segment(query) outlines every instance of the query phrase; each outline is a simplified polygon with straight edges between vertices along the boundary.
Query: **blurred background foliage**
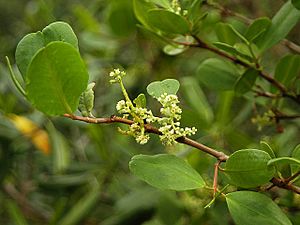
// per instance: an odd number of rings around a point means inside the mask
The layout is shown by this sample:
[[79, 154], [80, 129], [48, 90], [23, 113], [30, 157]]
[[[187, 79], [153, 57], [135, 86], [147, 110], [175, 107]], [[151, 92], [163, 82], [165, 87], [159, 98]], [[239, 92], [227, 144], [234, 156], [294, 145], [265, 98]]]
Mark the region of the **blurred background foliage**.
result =
[[[98, 117], [107, 117], [115, 113], [115, 103], [123, 97], [118, 87], [109, 85], [107, 74], [114, 67], [125, 68], [128, 74], [125, 82], [132, 99], [145, 90], [147, 85], [152, 81], [173, 77], [181, 82], [179, 94], [184, 112], [182, 122], [185, 126], [197, 126], [198, 132], [193, 138], [217, 149], [223, 150], [229, 154], [238, 149], [259, 147], [259, 140], [267, 140], [274, 148], [279, 156], [288, 156], [299, 140], [299, 122], [286, 121], [282, 124], [284, 132], [278, 133], [275, 125], [267, 126], [258, 131], [257, 124], [251, 123], [251, 118], [264, 109], [268, 101], [264, 99], [247, 99], [236, 96], [233, 92], [213, 92], [202, 86], [195, 75], [196, 69], [200, 62], [214, 55], [201, 49], [191, 49], [178, 56], [168, 56], [162, 50], [163, 44], [155, 40], [136, 26], [137, 22], [133, 12], [131, 0], [91, 0], [87, 1], [71, 0], [0, 0], [0, 180], [0, 224], [13, 225], [39, 224], [64, 225], [82, 224], [89, 225], [97, 224], [106, 225], [142, 225], [233, 224], [224, 202], [220, 200], [209, 209], [202, 208], [211, 200], [211, 190], [194, 191], [177, 193], [156, 190], [132, 176], [128, 170], [128, 161], [135, 154], [152, 154], [168, 151], [187, 158], [193, 167], [197, 169], [206, 179], [208, 184], [212, 185], [213, 166], [215, 159], [189, 147], [178, 144], [167, 149], [160, 144], [158, 137], [153, 136], [152, 140], [145, 146], [137, 145], [133, 138], [124, 136], [117, 132], [118, 125], [90, 125], [58, 117], [50, 118], [33, 109], [17, 91], [9, 77], [7, 68], [4, 62], [4, 55], [13, 60], [17, 43], [25, 34], [39, 30], [54, 21], [66, 21], [72, 26], [79, 39], [80, 51], [90, 72], [90, 81], [96, 81], [94, 114]], [[272, 16], [285, 1], [270, 1], [226, 0], [219, 3], [250, 18], [262, 16]], [[239, 29], [245, 29], [245, 25], [235, 18], [226, 17], [217, 10], [210, 10], [201, 30], [204, 39], [216, 39], [214, 27], [217, 22], [225, 20], [230, 22]], [[278, 191], [273, 197], [285, 210], [295, 224], [300, 223], [300, 198], [286, 191]], [[265, 63], [266, 68], [273, 72], [275, 63], [284, 55], [288, 53], [288, 49], [279, 44], [266, 56]], [[300, 36], [296, 28], [290, 34], [288, 38], [300, 44]], [[149, 99], [149, 104], [154, 111], [158, 110], [158, 105]], [[199, 13], [209, 10], [204, 7]]]

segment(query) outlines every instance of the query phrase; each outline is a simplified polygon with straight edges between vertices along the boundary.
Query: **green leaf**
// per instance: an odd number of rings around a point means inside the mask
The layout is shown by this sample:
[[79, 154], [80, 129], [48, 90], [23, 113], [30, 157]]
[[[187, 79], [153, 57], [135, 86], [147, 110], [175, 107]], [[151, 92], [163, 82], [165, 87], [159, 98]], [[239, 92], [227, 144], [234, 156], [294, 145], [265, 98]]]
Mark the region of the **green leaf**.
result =
[[[292, 157], [295, 159], [300, 160], [300, 144], [298, 144], [294, 149], [292, 153]], [[291, 165], [292, 174], [293, 173], [298, 172], [300, 170], [300, 166], [296, 165]]]
[[300, 160], [294, 158], [288, 157], [278, 157], [280, 158], [276, 158], [269, 160], [267, 165], [269, 166], [273, 165], [286, 164], [296, 164], [300, 165]]
[[83, 116], [88, 117], [88, 116], [92, 117], [92, 113], [91, 112], [94, 106], [94, 93], [93, 89], [95, 85], [95, 82], [93, 82], [88, 85], [86, 90], [82, 93], [79, 100], [79, 104], [78, 108], [82, 115]]
[[281, 40], [286, 37], [292, 28], [296, 25], [299, 20], [300, 16], [300, 11], [295, 8], [291, 3], [290, 1], [287, 1], [281, 8], [272, 19], [272, 23], [271, 25], [267, 30], [259, 39], [256, 43], [262, 52], [268, 49], [279, 42]]
[[167, 154], [160, 154], [152, 156], [144, 155], [137, 155], [132, 158], [129, 164], [130, 170], [138, 177], [149, 184], [157, 188], [162, 189], [174, 190], [179, 191], [195, 189], [204, 187], [205, 184], [202, 178], [188, 163], [181, 159], [173, 155]]
[[291, 0], [292, 3], [294, 7], [298, 9], [299, 11], [300, 9], [300, 0]]
[[137, 95], [139, 96], [137, 97], [132, 101], [135, 103], [136, 107], [145, 108], [146, 108], [146, 99], [145, 95], [141, 93], [142, 94]]
[[216, 32], [218, 39], [222, 42], [224, 42], [230, 45], [232, 45], [236, 43], [236, 38], [240, 39], [241, 40], [246, 43], [248, 43], [247, 39], [232, 26], [231, 24], [225, 23], [220, 22], [216, 27]]
[[147, 1], [155, 4], [161, 7], [168, 9], [172, 9], [171, 5], [169, 1], [170, 0], [149, 0]]
[[252, 57], [249, 56], [249, 49], [247, 53], [244, 52], [246, 51], [241, 51], [241, 47], [240, 49], [241, 43], [238, 43], [233, 46], [230, 45], [225, 43], [219, 42], [214, 42], [213, 45], [214, 45], [218, 48], [228, 53], [242, 58], [247, 60], [251, 62], [252, 61]]
[[50, 115], [61, 115], [65, 113], [73, 113], [77, 108], [80, 95], [87, 88], [88, 75], [87, 71], [78, 51], [70, 44], [62, 42], [52, 42], [44, 48], [38, 51], [38, 52], [34, 57], [29, 66], [26, 79], [26, 89], [28, 98], [33, 105], [38, 109], [43, 112]]
[[147, 12], [152, 9], [154, 9], [156, 8], [154, 4], [151, 3], [144, 0], [133, 0], [133, 8], [135, 16], [143, 26], [149, 30], [151, 30], [151, 26], [148, 22]]
[[43, 28], [42, 32], [39, 31], [35, 33], [28, 34], [18, 43], [15, 56], [16, 58], [16, 63], [24, 79], [25, 78], [28, 67], [33, 57], [40, 49], [44, 47], [49, 43], [53, 41], [61, 41], [69, 43], [73, 46], [78, 49], [78, 41], [76, 36], [69, 24], [62, 22], [55, 22]]
[[222, 91], [227, 90], [231, 90], [233, 89], [237, 79], [238, 79], [239, 75], [235, 66], [232, 64], [223, 60], [222, 60], [215, 58], [211, 58], [202, 62], [199, 66], [197, 70], [197, 77], [200, 81], [202, 83], [212, 90], [217, 90]]
[[177, 80], [173, 79], [166, 79], [162, 81], [156, 81], [151, 83], [147, 86], [147, 90], [148, 94], [155, 98], [157, 98], [161, 96], [161, 95], [165, 93], [169, 95], [170, 94], [174, 94], [175, 96], [178, 90], [179, 90], [180, 84]]
[[289, 219], [281, 210], [271, 199], [264, 195], [260, 193], [249, 191], [236, 191], [238, 192], [233, 192], [226, 195], [226, 201], [231, 215], [236, 225], [251, 225], [255, 224], [282, 225], [293, 225]]
[[171, 55], [171, 56], [180, 54], [181, 53], [188, 49], [188, 47], [187, 46], [179, 45], [169, 45], [171, 44], [167, 45], [163, 48], [164, 53], [168, 54], [166, 55]]
[[14, 201], [7, 199], [6, 198], [5, 203], [3, 201], [3, 205], [5, 205], [7, 209], [8, 214], [12, 223], [16, 225], [28, 225], [27, 220], [26, 222], [25, 216], [22, 211]]
[[275, 171], [273, 167], [268, 167], [267, 164], [271, 157], [265, 152], [260, 150], [254, 149], [242, 149], [244, 150], [239, 150], [233, 153], [226, 162], [225, 168], [225, 172], [229, 177], [234, 185], [245, 188], [257, 187], [258, 186], [267, 183], [273, 176]]
[[252, 23], [248, 28], [245, 33], [245, 37], [251, 42], [254, 41], [262, 35], [271, 25], [271, 21], [269, 18], [265, 17], [261, 17], [252, 22]]
[[147, 12], [148, 18], [148, 23], [154, 27], [162, 31], [167, 33], [178, 34], [187, 34], [190, 30], [189, 24], [187, 20], [183, 17], [177, 14], [170, 11], [159, 9], [154, 9], [156, 10], [151, 10]]
[[259, 73], [256, 69], [250, 68], [246, 70], [238, 80], [236, 84], [235, 85], [235, 92], [242, 95], [250, 91], [251, 91], [253, 85], [254, 85], [257, 78], [259, 74]]
[[287, 55], [280, 60], [276, 67], [275, 74], [275, 79], [280, 82], [284, 85], [288, 87], [289, 86], [293, 83], [294, 79], [296, 79], [298, 76], [300, 72], [300, 55]]
[[276, 156], [273, 150], [270, 145], [266, 142], [265, 141], [261, 141], [260, 144], [262, 150], [268, 153], [271, 157], [272, 158], [276, 158]]

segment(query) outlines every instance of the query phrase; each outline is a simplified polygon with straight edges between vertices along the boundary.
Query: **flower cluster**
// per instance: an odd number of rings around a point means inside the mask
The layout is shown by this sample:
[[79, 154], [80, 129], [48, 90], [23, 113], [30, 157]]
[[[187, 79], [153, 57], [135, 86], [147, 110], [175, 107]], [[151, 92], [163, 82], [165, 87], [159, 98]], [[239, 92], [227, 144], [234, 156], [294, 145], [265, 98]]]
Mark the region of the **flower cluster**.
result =
[[187, 128], [181, 128], [180, 125], [181, 114], [182, 112], [181, 108], [177, 105], [179, 101], [177, 96], [173, 94], [167, 95], [169, 94], [165, 93], [160, 96], [160, 97], [156, 99], [161, 103], [162, 107], [160, 110], [161, 114], [165, 117], [159, 118], [158, 117], [157, 122], [162, 126], [158, 129], [162, 134], [160, 138], [163, 144], [168, 145], [173, 145], [176, 141], [176, 139], [183, 136], [184, 137], [190, 135], [195, 134], [197, 130], [195, 127], [190, 128], [186, 127]]
[[153, 115], [152, 111], [140, 106], [136, 104], [134, 105], [130, 99], [122, 82], [122, 78], [127, 73], [122, 72], [118, 69], [116, 69], [109, 74], [113, 79], [109, 82], [114, 83], [119, 83], [122, 89], [125, 100], [121, 100], [117, 103], [116, 108], [118, 113], [122, 114], [125, 119], [131, 117], [134, 122], [126, 131], [119, 129], [121, 133], [133, 136], [139, 144], [143, 144], [147, 143], [150, 137], [146, 134], [145, 127], [145, 123], [156, 123], [160, 125], [159, 130], [162, 134], [160, 135], [160, 139], [164, 145], [173, 145], [176, 141], [177, 138], [195, 134], [197, 130], [195, 127], [189, 128], [188, 127], [184, 128], [180, 128], [180, 122], [182, 110], [178, 105], [179, 103], [178, 97], [174, 94], [169, 94], [165, 93], [160, 96], [157, 99], [162, 106], [160, 110], [162, 117], [157, 117]]
[[126, 74], [124, 71], [120, 71], [120, 69], [115, 69], [109, 73], [109, 76], [113, 78], [110, 81], [110, 83], [120, 83], [122, 79]]
[[176, 14], [180, 14], [181, 12], [181, 8], [180, 4], [178, 0], [172, 0], [171, 5], [171, 6], [173, 10]]

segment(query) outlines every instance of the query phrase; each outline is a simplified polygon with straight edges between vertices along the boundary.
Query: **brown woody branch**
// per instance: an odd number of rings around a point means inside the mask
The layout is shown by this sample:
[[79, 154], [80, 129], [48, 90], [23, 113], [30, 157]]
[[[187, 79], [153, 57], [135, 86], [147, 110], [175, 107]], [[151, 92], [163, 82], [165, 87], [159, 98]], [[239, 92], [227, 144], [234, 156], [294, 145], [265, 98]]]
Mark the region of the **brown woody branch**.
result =
[[[254, 20], [244, 16], [245, 15], [240, 14], [222, 6], [216, 3], [213, 3], [209, 1], [204, 1], [203, 3], [210, 7], [211, 7], [220, 11], [221, 15], [225, 17], [234, 17], [236, 18], [247, 25], [250, 25]], [[296, 53], [300, 54], [300, 46], [291, 41], [287, 40], [288, 39], [283, 39], [281, 42], [281, 44], [285, 46], [292, 51]]]
[[293, 95], [289, 93], [285, 86], [276, 80], [269, 74], [263, 71], [258, 69], [247, 63], [241, 60], [222, 51], [217, 48], [213, 47], [209, 45], [203, 41], [197, 36], [196, 35], [192, 35], [195, 40], [198, 43], [189, 45], [192, 47], [196, 47], [208, 50], [217, 54], [218, 55], [223, 57], [231, 61], [236, 64], [240, 65], [246, 68], [253, 68], [258, 70], [260, 77], [261, 77], [267, 81], [273, 86], [277, 88], [281, 93], [281, 96], [284, 97], [288, 98], [294, 101], [299, 104], [300, 104], [300, 98], [297, 96]]
[[[224, 153], [211, 148], [203, 144], [186, 137], [182, 137], [177, 139], [177, 142], [191, 146], [214, 157], [220, 161], [216, 164], [218, 165], [222, 162], [226, 162], [226, 160], [230, 157]], [[108, 118], [95, 118], [85, 117], [68, 114], [64, 114], [64, 116], [73, 120], [83, 121], [83, 122], [95, 124], [110, 123], [120, 123], [130, 125], [134, 123], [132, 120], [127, 119], [119, 117], [114, 115]], [[274, 176], [270, 182], [275, 186], [292, 191], [298, 194], [300, 194], [300, 187], [294, 186], [296, 185], [291, 184], [289, 179], [283, 179], [275, 178]], [[161, 132], [155, 127], [149, 124], [144, 124], [146, 132], [161, 135]], [[300, 175], [300, 172], [293, 176], [293, 179], [297, 177], [294, 177]], [[215, 183], [214, 186], [216, 185]]]

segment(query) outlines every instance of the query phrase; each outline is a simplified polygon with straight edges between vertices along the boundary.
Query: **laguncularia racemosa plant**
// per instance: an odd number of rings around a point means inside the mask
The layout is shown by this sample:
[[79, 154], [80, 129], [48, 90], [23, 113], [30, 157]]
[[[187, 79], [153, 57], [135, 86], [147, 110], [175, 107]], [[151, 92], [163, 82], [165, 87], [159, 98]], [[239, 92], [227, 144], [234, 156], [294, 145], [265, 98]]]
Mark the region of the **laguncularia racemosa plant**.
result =
[[[63, 22], [54, 22], [38, 32], [26, 35], [19, 43], [16, 50], [16, 63], [26, 84], [20, 84], [13, 71], [7, 58], [12, 78], [16, 86], [28, 101], [37, 109], [50, 116], [60, 116], [89, 123], [120, 123], [128, 125], [127, 129], [118, 128], [120, 132], [134, 137], [137, 143], [146, 144], [151, 134], [157, 134], [164, 145], [168, 146], [180, 143], [193, 147], [212, 156], [217, 159], [212, 186], [199, 173], [183, 159], [172, 154], [144, 155], [135, 155], [129, 163], [130, 170], [138, 177], [153, 186], [162, 189], [181, 191], [205, 188], [212, 190], [213, 198], [207, 206], [211, 206], [217, 198], [225, 198], [232, 217], [236, 224], [293, 224], [274, 201], [261, 192], [266, 192], [274, 187], [285, 189], [300, 195], [300, 189], [295, 183], [300, 174], [299, 145], [295, 147], [291, 156], [277, 157], [268, 143], [262, 141], [260, 149], [243, 149], [235, 151], [229, 155], [209, 147], [187, 137], [196, 133], [196, 128], [182, 127], [180, 101], [177, 95], [180, 84], [176, 79], [167, 79], [150, 83], [147, 87], [147, 91], [160, 105], [159, 112], [155, 113], [147, 107], [145, 94], [140, 94], [132, 101], [123, 83], [126, 72], [116, 68], [109, 73], [110, 83], [119, 85], [124, 98], [116, 103], [116, 110], [121, 116], [112, 116], [108, 118], [96, 118], [93, 111], [94, 95], [93, 89], [96, 84], [92, 82], [88, 85], [89, 75], [79, 51], [77, 38], [71, 27]], [[182, 4], [178, 1], [159, 1], [133, 0], [135, 14], [140, 23], [140, 28], [165, 43], [164, 52], [171, 55], [179, 54], [191, 48], [207, 49], [228, 61], [217, 58], [210, 58], [201, 62], [196, 72], [202, 84], [213, 90], [233, 90], [239, 95], [246, 95], [252, 93], [272, 100], [273, 105], [261, 115], [256, 116], [253, 121], [261, 126], [278, 123], [287, 118], [298, 118], [297, 114], [287, 114], [282, 112], [278, 100], [289, 100], [293, 105], [288, 112], [294, 113], [300, 105], [299, 90], [295, 83], [299, 81], [300, 62], [297, 54], [285, 56], [276, 67], [274, 77], [264, 70], [261, 60], [262, 53], [282, 40], [299, 19], [300, 14], [291, 1], [287, 2], [272, 20], [262, 18], [252, 21], [244, 32], [236, 30], [230, 23], [219, 23], [216, 30], [218, 41], [206, 42], [206, 37], [202, 37], [201, 29], [209, 12], [199, 13], [198, 8], [202, 7], [223, 9], [208, 1], [192, 1]], [[218, 175], [219, 171], [228, 177], [228, 185], [218, 186]], [[286, 177], [282, 173], [281, 164], [289, 165], [290, 173]], [[229, 183], [233, 188], [229, 189]]]

